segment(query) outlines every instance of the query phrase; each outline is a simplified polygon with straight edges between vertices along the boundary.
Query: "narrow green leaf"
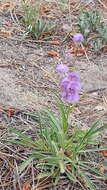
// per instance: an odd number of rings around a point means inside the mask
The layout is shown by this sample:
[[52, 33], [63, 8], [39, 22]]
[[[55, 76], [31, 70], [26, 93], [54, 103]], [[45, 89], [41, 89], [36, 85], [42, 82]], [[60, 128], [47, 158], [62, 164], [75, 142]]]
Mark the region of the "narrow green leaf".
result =
[[20, 141], [17, 141], [9, 139], [2, 139], [2, 141], [7, 142], [11, 142], [9, 143], [20, 145], [31, 148], [36, 149], [38, 149], [36, 147], [29, 145]]
[[89, 190], [96, 190], [95, 186], [89, 177], [82, 172], [80, 174], [84, 181], [87, 187], [91, 189]]
[[60, 132], [61, 127], [60, 129], [59, 121], [52, 111], [48, 110], [49, 109], [44, 109], [43, 112], [46, 113], [49, 118], [54, 125], [54, 127], [58, 129]]
[[85, 168], [89, 169], [90, 170], [96, 174], [98, 175], [96, 176], [100, 176], [106, 179], [107, 179], [107, 175], [105, 175], [105, 174], [100, 172], [99, 170], [94, 168], [94, 165], [93, 168], [91, 164], [91, 167], [85, 164], [81, 163], [81, 165]]
[[73, 182], [78, 182], [78, 181], [74, 175], [73, 176], [72, 172], [70, 172], [67, 170], [66, 169], [65, 173], [69, 179]]
[[49, 177], [53, 174], [49, 172], [44, 172], [46, 173], [42, 173], [38, 174], [37, 178], [38, 178], [39, 181], [40, 179], [45, 177]]
[[93, 134], [94, 134], [103, 130], [107, 128], [107, 124], [104, 124], [104, 125], [94, 131], [93, 130]]
[[20, 173], [23, 172], [23, 171], [30, 163], [34, 158], [34, 156], [32, 156], [30, 157], [24, 161], [23, 162], [19, 167], [19, 171]]
[[55, 176], [55, 182], [53, 183], [57, 184], [60, 179], [60, 171], [56, 173]]
[[94, 152], [99, 152], [105, 150], [107, 150], [107, 147], [103, 147], [103, 148], [89, 149], [85, 150], [80, 150], [79, 153]]
[[37, 144], [35, 142], [28, 137], [26, 136], [28, 135], [21, 134], [23, 133], [14, 128], [10, 127], [7, 129], [11, 132], [13, 132], [13, 134], [11, 135], [16, 136], [20, 139], [18, 140], [22, 140], [26, 142], [30, 143], [35, 146]]
[[77, 152], [83, 147], [85, 142], [91, 137], [89, 136], [92, 136], [94, 130], [97, 126], [97, 125], [100, 121], [100, 119], [96, 121], [88, 131], [81, 140], [79, 144], [78, 143], [75, 149], [76, 153]]

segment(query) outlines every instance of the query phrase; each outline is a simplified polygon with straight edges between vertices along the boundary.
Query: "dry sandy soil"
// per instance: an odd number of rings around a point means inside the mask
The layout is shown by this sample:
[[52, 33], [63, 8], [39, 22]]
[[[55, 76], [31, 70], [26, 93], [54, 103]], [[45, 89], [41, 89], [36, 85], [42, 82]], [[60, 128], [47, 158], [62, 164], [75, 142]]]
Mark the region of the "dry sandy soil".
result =
[[[12, 31], [12, 36], [6, 36], [0, 32], [0, 107], [6, 109], [12, 108], [21, 112], [34, 111], [45, 105], [51, 107], [54, 102], [53, 96], [50, 93], [49, 88], [57, 88], [55, 83], [52, 79], [58, 80], [58, 76], [55, 70], [56, 65], [60, 63], [66, 63], [65, 53], [69, 48], [68, 44], [70, 39], [66, 42], [59, 46], [50, 45], [48, 41], [55, 40], [62, 41], [66, 35], [65, 31], [62, 30], [62, 25], [68, 23], [68, 21], [75, 22], [78, 12], [73, 9], [71, 13], [64, 15], [66, 16], [60, 14], [60, 10], [57, 14], [58, 17], [55, 22], [60, 23], [58, 27], [59, 29], [56, 28], [56, 33], [47, 41], [38, 42], [30, 37], [31, 36], [24, 37], [25, 32], [25, 28], [20, 24], [20, 19], [19, 8], [15, 7], [16, 14], [18, 20], [16, 20], [15, 15], [12, 11], [7, 8], [3, 12], [1, 9], [0, 18], [0, 31], [3, 30]], [[71, 69], [75, 68], [76, 71], [80, 73], [83, 87], [82, 93], [83, 97], [81, 99], [79, 104], [76, 109], [76, 113], [70, 118], [72, 119], [84, 128], [89, 127], [93, 121], [94, 121], [99, 117], [104, 116], [106, 121], [107, 115], [107, 53], [102, 53], [98, 55], [92, 51], [88, 51], [87, 56], [84, 55], [76, 58], [73, 54], [72, 62], [67, 64]], [[5, 123], [12, 123], [10, 124], [19, 128], [23, 128], [27, 131], [35, 131], [34, 126], [34, 121], [30, 122], [25, 118], [21, 114], [21, 117], [17, 116], [18, 121], [14, 118], [9, 118], [1, 113], [0, 118], [0, 126], [4, 126]], [[97, 8], [102, 10], [107, 11], [107, 8], [105, 8], [97, 1], [91, 0], [86, 2], [85, 0], [84, 1], [80, 1], [79, 8], [88, 6], [93, 9]], [[60, 57], [54, 57], [48, 56], [47, 52], [51, 50], [56, 51], [60, 53]], [[67, 182], [66, 190], [71, 189], [69, 182]], [[0, 185], [0, 190], [7, 190], [10, 188], [6, 186], [4, 189]], [[98, 190], [106, 190], [104, 183], [103, 186]], [[20, 5], [20, 1], [16, 1], [16, 5]], [[73, 190], [79, 189], [79, 187], [74, 187]], [[106, 24], [107, 22], [107, 17], [104, 17]], [[62, 186], [57, 188], [59, 189], [63, 190]], [[52, 14], [54, 15], [55, 7]], [[0, 3], [4, 3], [1, 0]], [[10, 25], [7, 23], [11, 23]]]

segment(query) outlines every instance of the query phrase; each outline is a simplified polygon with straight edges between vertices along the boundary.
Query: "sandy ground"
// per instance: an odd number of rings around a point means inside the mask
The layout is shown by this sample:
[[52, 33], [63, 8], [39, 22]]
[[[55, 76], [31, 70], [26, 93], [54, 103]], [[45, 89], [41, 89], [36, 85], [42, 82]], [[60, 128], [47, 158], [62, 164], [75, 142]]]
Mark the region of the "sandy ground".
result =
[[[20, 110], [29, 111], [34, 111], [39, 109], [45, 105], [52, 108], [55, 101], [53, 95], [50, 93], [49, 88], [53, 88], [57, 89], [56, 81], [58, 82], [59, 75], [55, 71], [56, 65], [62, 63], [66, 63], [70, 68], [72, 70], [79, 72], [81, 76], [81, 80], [83, 88], [81, 93], [81, 98], [76, 108], [75, 113], [71, 116], [70, 120], [73, 124], [85, 129], [91, 125], [98, 117], [104, 116], [105, 121], [107, 117], [107, 53], [102, 53], [99, 55], [95, 54], [94, 52], [89, 50], [88, 54], [76, 58], [73, 54], [72, 60], [70, 63], [66, 62], [66, 58], [65, 53], [69, 49], [69, 45], [70, 39], [63, 44], [59, 46], [54, 46], [49, 44], [49, 41], [44, 41], [40, 43], [37, 42], [29, 36], [26, 38], [24, 38], [25, 28], [16, 21], [18, 20], [14, 20], [12, 16], [11, 11], [7, 10], [4, 12], [0, 12], [0, 30], [7, 30], [13, 32], [11, 36], [5, 36], [0, 33], [0, 107], [12, 108]], [[23, 129], [29, 133], [27, 134], [32, 134], [31, 130], [35, 131], [35, 121], [28, 118], [24, 115], [11, 118], [1, 117], [4, 115], [0, 115], [0, 130], [2, 135], [2, 130], [1, 126], [11, 122], [11, 126]], [[70, 19], [70, 21], [75, 22], [78, 12], [72, 12], [71, 10], [71, 14], [61, 15], [55, 21], [60, 23], [57, 30], [50, 40], [55, 40], [62, 41], [66, 35], [62, 29], [62, 25], [67, 23]], [[92, 1], [81, 1], [81, 6], [85, 6], [88, 4], [91, 8], [102, 7], [98, 0], [97, 2]], [[59, 52], [60, 56], [58, 57], [52, 57], [48, 56], [47, 52], [52, 50]], [[20, 10], [16, 10], [17, 17], [20, 22], [20, 14], [17, 12]], [[99, 190], [105, 190], [105, 186], [99, 186], [102, 188]], [[67, 189], [71, 190], [71, 187], [68, 183]], [[62, 190], [62, 186], [55, 189]], [[11, 26], [7, 25], [7, 22], [11, 23]], [[78, 188], [74, 187], [74, 190], [78, 190]], [[21, 1], [17, 1], [18, 5]], [[106, 17], [104, 22], [107, 22]], [[0, 1], [1, 3], [6, 1]], [[63, 186], [65, 190], [66, 186]]]

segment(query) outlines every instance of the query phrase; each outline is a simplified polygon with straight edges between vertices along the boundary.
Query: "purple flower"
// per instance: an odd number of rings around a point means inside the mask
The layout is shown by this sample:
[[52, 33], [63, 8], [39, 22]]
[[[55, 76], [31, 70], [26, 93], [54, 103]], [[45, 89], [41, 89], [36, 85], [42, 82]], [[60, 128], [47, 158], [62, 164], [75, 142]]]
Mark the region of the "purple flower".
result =
[[68, 79], [72, 81], [80, 81], [80, 74], [75, 72], [70, 72], [68, 76]]
[[75, 90], [71, 90], [73, 91], [69, 94], [68, 94], [66, 99], [68, 103], [78, 102], [80, 97], [79, 96], [78, 92]]
[[81, 89], [81, 85], [80, 81], [76, 82], [72, 82], [74, 81], [70, 82], [69, 83], [67, 87], [67, 91], [72, 91], [72, 89], [79, 90]]
[[64, 91], [61, 93], [61, 97], [65, 99], [66, 99], [66, 101], [70, 103], [77, 102], [79, 101], [79, 96], [78, 92], [74, 89], [73, 88], [70, 92]]
[[56, 67], [56, 71], [62, 74], [63, 74], [69, 71], [68, 65], [67, 67], [65, 64], [60, 64]]
[[73, 42], [78, 43], [85, 41], [84, 40], [84, 38], [82, 34], [81, 33], [77, 33], [73, 36], [73, 40], [72, 38]]
[[78, 102], [79, 98], [78, 90], [79, 90], [81, 89], [80, 76], [78, 73], [72, 72], [67, 74], [69, 75], [68, 76], [62, 79], [60, 83], [61, 90], [61, 94], [62, 98], [66, 99], [67, 102]]

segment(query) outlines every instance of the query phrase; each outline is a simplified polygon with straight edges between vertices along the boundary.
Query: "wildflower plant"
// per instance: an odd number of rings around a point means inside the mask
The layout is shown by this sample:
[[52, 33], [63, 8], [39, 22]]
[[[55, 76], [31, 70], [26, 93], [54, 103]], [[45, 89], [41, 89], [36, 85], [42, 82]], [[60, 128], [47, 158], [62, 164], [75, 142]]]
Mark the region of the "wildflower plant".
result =
[[[79, 74], [75, 72], [70, 72], [68, 67], [63, 64], [57, 66], [56, 71], [59, 72], [61, 77], [60, 82], [60, 95], [58, 95], [58, 92], [54, 92], [57, 100], [57, 104], [59, 112], [59, 114], [54, 113], [53, 111], [46, 108], [41, 111], [40, 114], [33, 114], [40, 126], [40, 131], [37, 139], [33, 140], [28, 137], [20, 132], [14, 129], [10, 128], [11, 133], [14, 137], [14, 139], [11, 138], [4, 140], [11, 143], [18, 144], [23, 146], [28, 147], [32, 150], [31, 156], [20, 165], [19, 170], [20, 174], [27, 166], [32, 160], [36, 161], [36, 168], [40, 170], [39, 178], [46, 177], [50, 177], [56, 184], [60, 179], [60, 175], [66, 175], [66, 177], [74, 183], [78, 183], [82, 188], [84, 183], [90, 190], [95, 190], [96, 188], [92, 181], [90, 176], [96, 177], [97, 175], [103, 179], [107, 179], [107, 175], [99, 171], [99, 168], [104, 165], [87, 159], [85, 159], [85, 155], [90, 152], [98, 152], [102, 150], [107, 150], [107, 147], [100, 148], [96, 148], [95, 144], [97, 144], [100, 133], [103, 129], [107, 128], [107, 124], [101, 125], [100, 120], [96, 121], [89, 129], [85, 131], [80, 128], [71, 130], [73, 126], [68, 122], [69, 116], [72, 112], [74, 107], [75, 107], [75, 103], [79, 101], [79, 92], [82, 87]], [[73, 131], [72, 132], [71, 137], [69, 134], [69, 130]], [[94, 148], [92, 148], [92, 143]]]
[[78, 25], [82, 34], [84, 35], [85, 39], [87, 39], [90, 32], [96, 32], [97, 28], [99, 27], [101, 23], [101, 19], [100, 14], [98, 11], [83, 11], [83, 13], [82, 11], [78, 17]]
[[[77, 24], [79, 28], [81, 33], [83, 34], [84, 38], [84, 43], [90, 43], [92, 47], [93, 49], [94, 47], [95, 52], [97, 52], [103, 48], [104, 48], [104, 47], [107, 43], [107, 25], [102, 21], [101, 17], [101, 13], [97, 11], [93, 10], [95, 11], [85, 11], [81, 12], [79, 16], [78, 17], [78, 24]], [[91, 34], [93, 34], [93, 38], [92, 35], [90, 37], [90, 33]]]
[[94, 44], [95, 50], [96, 51], [98, 52], [100, 48], [101, 49], [104, 48], [107, 44], [107, 24], [102, 23], [98, 29], [97, 27], [97, 34], [96, 39]]
[[35, 7], [37, 6], [33, 6], [29, 3], [23, 3], [24, 14], [23, 15], [23, 22], [26, 27], [26, 32], [27, 34], [31, 34], [31, 36], [38, 40], [41, 37], [49, 33], [54, 29], [55, 25], [56, 24], [51, 21], [43, 18], [42, 17], [40, 14], [40, 10], [39, 6]]

